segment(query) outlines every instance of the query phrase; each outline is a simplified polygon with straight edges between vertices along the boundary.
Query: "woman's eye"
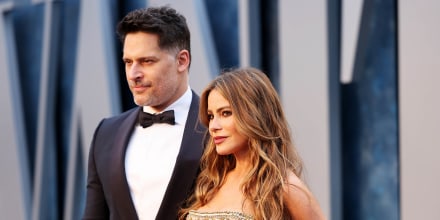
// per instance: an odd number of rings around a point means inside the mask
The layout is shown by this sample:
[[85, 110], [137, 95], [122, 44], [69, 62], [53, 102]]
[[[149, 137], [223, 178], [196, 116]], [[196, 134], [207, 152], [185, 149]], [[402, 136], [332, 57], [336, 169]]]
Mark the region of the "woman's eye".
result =
[[222, 116], [226, 117], [232, 115], [232, 112], [230, 111], [223, 111], [222, 114]]
[[213, 119], [213, 115], [212, 114], [208, 114], [207, 116], [208, 120], [212, 120]]

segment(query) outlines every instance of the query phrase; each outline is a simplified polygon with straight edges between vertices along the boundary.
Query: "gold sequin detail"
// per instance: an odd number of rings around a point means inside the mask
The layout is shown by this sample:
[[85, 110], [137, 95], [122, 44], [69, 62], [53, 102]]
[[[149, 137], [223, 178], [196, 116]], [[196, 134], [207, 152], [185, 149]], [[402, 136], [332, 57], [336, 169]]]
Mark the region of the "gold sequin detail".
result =
[[217, 212], [207, 212], [189, 211], [188, 216], [187, 214], [186, 220], [253, 220], [253, 217], [240, 212], [229, 211]]

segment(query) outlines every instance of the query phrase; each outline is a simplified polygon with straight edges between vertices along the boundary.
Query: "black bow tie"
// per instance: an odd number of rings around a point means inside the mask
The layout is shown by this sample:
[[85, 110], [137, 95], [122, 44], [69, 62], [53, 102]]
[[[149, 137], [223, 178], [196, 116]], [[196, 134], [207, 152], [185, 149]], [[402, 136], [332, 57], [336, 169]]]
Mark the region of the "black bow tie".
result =
[[152, 114], [141, 111], [140, 110], [139, 117], [139, 122], [140, 124], [143, 128], [151, 126], [154, 123], [167, 123], [173, 125], [175, 124], [174, 111], [175, 110], [169, 110], [159, 114]]

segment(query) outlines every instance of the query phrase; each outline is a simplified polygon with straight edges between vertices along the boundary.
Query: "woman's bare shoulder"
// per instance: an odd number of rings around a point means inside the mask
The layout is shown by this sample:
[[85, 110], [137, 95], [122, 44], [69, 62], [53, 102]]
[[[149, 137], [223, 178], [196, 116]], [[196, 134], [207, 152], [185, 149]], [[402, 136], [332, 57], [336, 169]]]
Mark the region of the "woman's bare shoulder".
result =
[[294, 216], [294, 219], [311, 219], [322, 220], [326, 219], [321, 209], [317, 200], [312, 193], [305, 184], [298, 176], [292, 172], [288, 174], [287, 182], [284, 193], [284, 200], [285, 204], [292, 216]]

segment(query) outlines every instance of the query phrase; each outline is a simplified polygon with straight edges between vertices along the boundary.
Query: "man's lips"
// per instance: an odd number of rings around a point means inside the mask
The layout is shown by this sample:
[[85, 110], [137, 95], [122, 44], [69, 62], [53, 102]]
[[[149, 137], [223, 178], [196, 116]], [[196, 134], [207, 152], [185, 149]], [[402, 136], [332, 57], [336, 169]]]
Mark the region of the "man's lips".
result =
[[225, 141], [227, 137], [223, 136], [219, 136], [212, 138], [214, 139], [214, 143], [217, 145], [218, 145]]
[[142, 92], [148, 88], [149, 87], [148, 85], [140, 84], [138, 85], [136, 85], [132, 86], [132, 90], [136, 92]]
[[136, 87], [132, 87], [132, 91], [136, 93], [143, 92], [146, 88], [147, 87], [139, 86], [134, 86]]

